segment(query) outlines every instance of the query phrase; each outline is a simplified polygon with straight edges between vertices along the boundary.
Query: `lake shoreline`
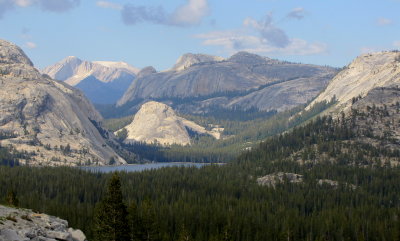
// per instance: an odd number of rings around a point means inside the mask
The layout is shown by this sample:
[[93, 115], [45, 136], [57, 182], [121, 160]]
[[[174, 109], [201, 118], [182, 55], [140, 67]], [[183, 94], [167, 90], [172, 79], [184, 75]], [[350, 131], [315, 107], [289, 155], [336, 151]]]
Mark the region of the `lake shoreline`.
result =
[[169, 167], [195, 167], [200, 168], [204, 166], [215, 165], [221, 166], [227, 164], [225, 163], [206, 163], [186, 162], [153, 162], [155, 163], [135, 164], [117, 165], [95, 166], [82, 166], [78, 167], [79, 169], [87, 171], [96, 172], [100, 172], [105, 173], [117, 171], [134, 172], [139, 172], [148, 170], [152, 170]]

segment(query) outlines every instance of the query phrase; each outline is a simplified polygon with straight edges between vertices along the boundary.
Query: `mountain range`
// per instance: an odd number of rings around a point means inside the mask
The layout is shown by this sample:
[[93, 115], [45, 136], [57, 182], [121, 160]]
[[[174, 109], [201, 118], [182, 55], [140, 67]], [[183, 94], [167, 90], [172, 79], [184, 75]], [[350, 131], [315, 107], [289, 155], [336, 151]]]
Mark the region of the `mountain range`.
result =
[[245, 52], [240, 52], [227, 59], [212, 56], [197, 54], [187, 54], [179, 58], [175, 66], [169, 70], [157, 72], [152, 67], [148, 67], [139, 72], [137, 77], [117, 103], [118, 107], [127, 107], [138, 108], [141, 104], [150, 100], [162, 101], [169, 104], [181, 112], [194, 113], [202, 113], [209, 112], [212, 108], [235, 109], [245, 110], [254, 109], [265, 111], [282, 111], [306, 103], [319, 94], [326, 86], [331, 78], [337, 73], [337, 69], [329, 67], [286, 62], [259, 56]]
[[[137, 142], [188, 145], [192, 143], [193, 135], [210, 135], [219, 140], [220, 131], [209, 131], [197, 123], [179, 117], [178, 112], [205, 113], [214, 107], [240, 109], [276, 110], [281, 111], [303, 104], [315, 97], [305, 110], [310, 110], [319, 103], [334, 100], [334, 104], [323, 113], [330, 115], [362, 113], [367, 116], [371, 110], [383, 112], [380, 122], [371, 117], [357, 118], [356, 126], [364, 133], [372, 133], [376, 136], [390, 136], [393, 141], [386, 144], [394, 146], [400, 138], [397, 121], [400, 74], [400, 54], [395, 51], [361, 55], [338, 73], [336, 68], [291, 63], [275, 60], [244, 52], [240, 52], [227, 59], [206, 55], [187, 54], [181, 57], [173, 68], [159, 73], [152, 67], [147, 67], [136, 73], [136, 78], [120, 101], [119, 105], [139, 110], [129, 123], [119, 127], [119, 131], [126, 130], [125, 143]], [[56, 68], [46, 70], [48, 74], [41, 74], [18, 46], [2, 40], [0, 54], [0, 77], [1, 81], [0, 122], [1, 146], [9, 146], [27, 156], [21, 162], [33, 165], [60, 165], [97, 164], [126, 163], [111, 147], [117, 145], [112, 134], [101, 127], [102, 117], [86, 98], [82, 92], [70, 86], [85, 82], [88, 78], [79, 78], [90, 72], [106, 83], [111, 82], [115, 76], [121, 76], [125, 73], [121, 69], [124, 64], [107, 62], [86, 62], [73, 57], [68, 58]], [[115, 68], [119, 66], [114, 74], [99, 71]], [[49, 78], [50, 74], [65, 81], [59, 81]], [[214, 124], [203, 120], [203, 126]], [[126, 71], [135, 72], [129, 67], [124, 67]], [[387, 123], [392, 123], [388, 130]], [[89, 72], [82, 71], [90, 68]]]
[[52, 78], [62, 81], [83, 91], [88, 98], [94, 103], [101, 104], [113, 104], [120, 98], [132, 82], [139, 70], [139, 69], [132, 66], [124, 62], [98, 61], [84, 61], [74, 56], [70, 56], [57, 63], [42, 70], [42, 73], [46, 74]]

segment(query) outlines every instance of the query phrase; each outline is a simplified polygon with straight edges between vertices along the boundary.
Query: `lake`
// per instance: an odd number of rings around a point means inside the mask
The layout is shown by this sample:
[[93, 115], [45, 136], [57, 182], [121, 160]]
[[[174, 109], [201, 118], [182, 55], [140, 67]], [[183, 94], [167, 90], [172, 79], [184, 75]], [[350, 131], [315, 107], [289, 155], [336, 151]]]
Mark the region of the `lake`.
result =
[[[140, 172], [145, 170], [158, 169], [166, 167], [197, 167], [199, 168], [206, 165], [211, 165], [211, 163], [177, 163], [173, 162], [175, 163], [159, 163], [137, 164], [124, 165], [116, 166], [90, 166], [80, 167], [81, 169], [96, 172], [104, 172], [104, 173], [117, 171], [136, 172]], [[221, 164], [213, 164], [216, 165], [223, 165]]]

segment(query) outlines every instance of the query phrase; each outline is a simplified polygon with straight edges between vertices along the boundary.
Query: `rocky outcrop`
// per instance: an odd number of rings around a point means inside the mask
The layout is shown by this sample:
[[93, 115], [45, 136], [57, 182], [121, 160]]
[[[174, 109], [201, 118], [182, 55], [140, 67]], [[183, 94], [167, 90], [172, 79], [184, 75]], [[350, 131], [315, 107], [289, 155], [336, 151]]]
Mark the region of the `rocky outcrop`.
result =
[[[275, 188], [277, 184], [281, 184], [286, 182], [294, 184], [299, 184], [303, 183], [304, 179], [303, 175], [302, 175], [294, 173], [276, 172], [278, 173], [274, 173], [261, 177], [257, 178], [257, 183], [261, 186], [263, 186]], [[332, 180], [328, 179], [316, 179], [316, 181], [317, 185], [322, 186], [326, 185], [336, 189], [342, 184], [337, 181]], [[346, 183], [342, 183], [343, 186], [350, 189], [354, 189], [353, 190], [357, 188], [355, 185]]]
[[183, 55], [172, 70], [144, 75], [136, 78], [120, 100], [118, 101], [117, 106], [122, 106], [128, 103], [136, 103], [140, 100], [169, 100], [175, 108], [185, 112], [206, 112], [213, 107], [219, 107], [227, 109], [239, 109], [244, 110], [254, 108], [267, 111], [274, 110], [285, 110], [307, 102], [316, 96], [320, 91], [324, 89], [328, 82], [336, 73], [336, 69], [314, 65], [298, 64], [275, 60], [244, 52], [240, 52], [225, 60], [216, 57], [200, 55]]
[[289, 183], [302, 183], [303, 181], [303, 175], [298, 174], [294, 173], [289, 173], [280, 172], [271, 174], [258, 178], [257, 179], [257, 183], [262, 186], [273, 187], [274, 189], [277, 184], [284, 183], [286, 179]]
[[172, 108], [165, 104], [153, 101], [151, 101], [142, 105], [140, 109], [135, 116], [131, 124], [116, 132], [116, 134], [124, 129], [127, 131], [127, 136], [124, 142], [127, 143], [136, 142], [157, 143], [163, 145], [170, 145], [174, 144], [183, 145], [189, 145], [191, 142], [191, 134], [204, 135], [211, 135], [218, 139], [220, 136], [220, 129], [209, 131], [193, 122], [177, 116], [175, 112]]
[[85, 61], [73, 56], [69, 56], [63, 60], [42, 70], [42, 73], [49, 75], [52, 78], [63, 81], [70, 85], [82, 90], [91, 101], [95, 103], [106, 104], [115, 103], [123, 94], [140, 70], [124, 62], [98, 61]]
[[312, 107], [316, 102], [329, 101], [334, 98], [339, 102], [329, 111], [334, 114], [343, 111], [349, 111], [354, 99], [357, 98], [364, 97], [373, 89], [380, 87], [386, 87], [400, 84], [400, 52], [378, 52], [376, 53], [362, 55], [357, 58], [348, 66], [344, 69], [333, 79], [332, 79], [327, 87], [307, 108], [308, 109]]
[[348, 114], [349, 121], [355, 132], [359, 133], [358, 141], [380, 147], [385, 147], [392, 150], [399, 150], [400, 146], [400, 85], [396, 85], [392, 86], [375, 88], [369, 91], [365, 97], [359, 97], [353, 100], [350, 110], [352, 110]]
[[[322, 186], [327, 185], [335, 189], [340, 188], [338, 187], [342, 184], [336, 181], [328, 179], [318, 179], [317, 182], [318, 185]], [[343, 186], [349, 189], [355, 190], [358, 187], [354, 184], [342, 183]]]
[[8, 207], [0, 205], [0, 241], [18, 241], [39, 240], [54, 241], [58, 240], [63, 241], [87, 241], [85, 234], [81, 230], [70, 228], [68, 226], [68, 222], [62, 219], [44, 214], [36, 213], [26, 209]]
[[0, 40], [0, 132], [4, 137], [0, 142], [1, 146], [10, 146], [19, 151], [27, 152], [30, 157], [20, 160], [21, 164], [34, 165], [67, 165], [90, 164], [107, 164], [110, 159], [114, 158], [120, 163], [125, 163], [107, 143], [107, 138], [111, 141], [110, 135], [99, 126], [102, 118], [92, 105], [81, 92], [62, 82], [56, 81], [47, 76], [43, 76], [35, 68], [20, 48], [4, 40]]

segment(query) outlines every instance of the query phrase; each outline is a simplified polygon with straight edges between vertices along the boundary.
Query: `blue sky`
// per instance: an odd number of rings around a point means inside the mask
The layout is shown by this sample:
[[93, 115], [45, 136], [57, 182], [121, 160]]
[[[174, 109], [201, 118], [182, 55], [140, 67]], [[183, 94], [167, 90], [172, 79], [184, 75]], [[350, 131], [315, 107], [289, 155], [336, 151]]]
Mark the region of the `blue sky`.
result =
[[265, 56], [291, 61], [341, 67], [347, 64], [360, 53], [384, 50], [400, 49], [400, 0], [246, 0], [110, 0], [106, 1], [88, 0], [0, 0], [0, 38], [13, 42], [22, 47], [38, 68], [43, 68], [71, 55], [87, 60], [100, 60], [123, 61], [140, 68], [151, 65], [160, 70], [169, 69], [179, 56], [187, 52], [202, 53], [227, 57], [241, 50], [252, 52]]

